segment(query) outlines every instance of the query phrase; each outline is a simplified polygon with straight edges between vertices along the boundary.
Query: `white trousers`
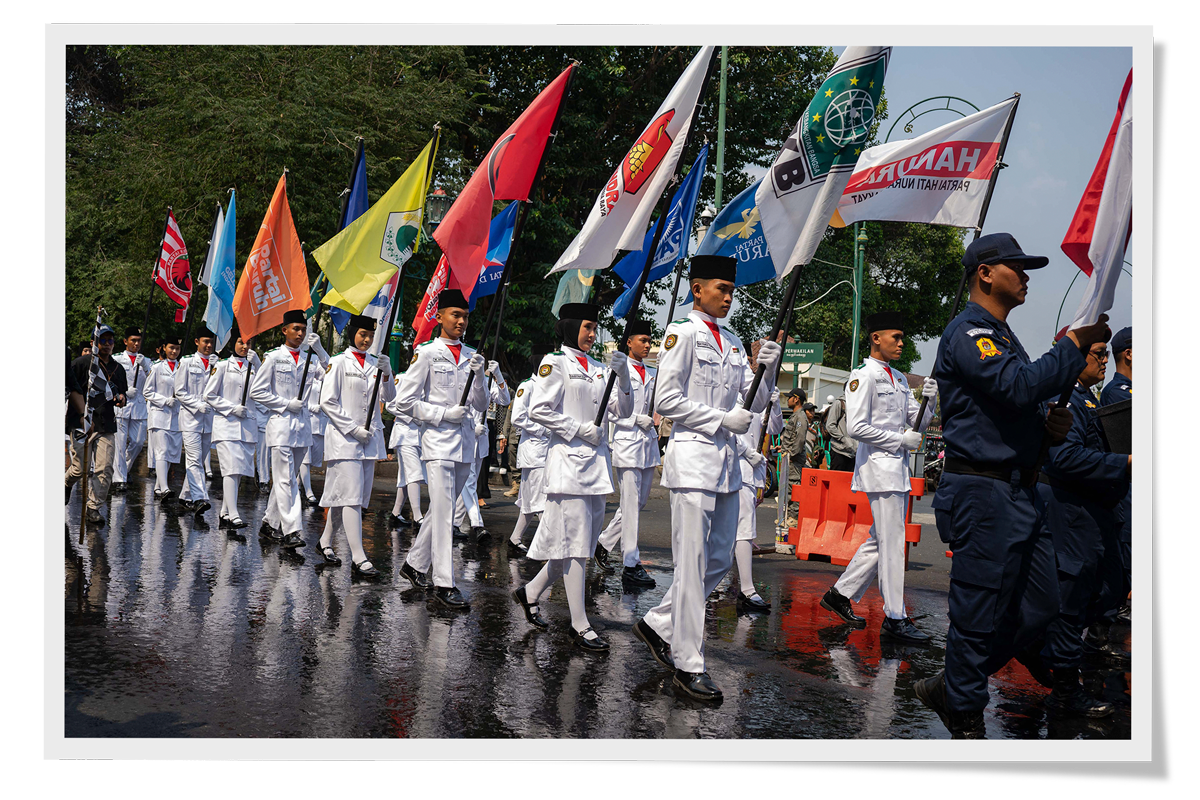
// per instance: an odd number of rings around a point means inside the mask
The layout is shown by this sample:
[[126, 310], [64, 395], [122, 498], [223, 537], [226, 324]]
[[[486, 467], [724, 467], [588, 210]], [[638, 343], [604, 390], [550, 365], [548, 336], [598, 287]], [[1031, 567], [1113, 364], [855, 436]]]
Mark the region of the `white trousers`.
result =
[[904, 603], [904, 560], [905, 516], [909, 492], [867, 492], [873, 519], [873, 523], [867, 540], [859, 547], [850, 563], [834, 587], [843, 596], [859, 602], [874, 578], [878, 575], [879, 587], [884, 600], [885, 615], [893, 620], [906, 618]]
[[731, 568], [739, 510], [738, 492], [716, 493], [699, 490], [671, 489], [670, 496], [674, 569], [673, 581], [660, 603], [645, 615], [646, 623], [670, 645], [676, 668], [691, 673], [705, 672], [703, 650], [705, 601]]
[[307, 450], [306, 447], [271, 446], [270, 450], [271, 456], [271, 469], [274, 476], [274, 480], [266, 513], [267, 520], [276, 525], [286, 534], [301, 531], [301, 513], [300, 488], [298, 471]]
[[449, 588], [454, 586], [453, 569], [453, 524], [455, 501], [462, 493], [471, 469], [471, 464], [445, 460], [425, 462], [426, 477], [429, 494], [429, 507], [424, 516], [417, 536], [406, 557], [406, 562], [420, 572], [428, 572], [432, 566], [431, 580], [434, 586]]
[[258, 428], [258, 438], [256, 446], [255, 463], [257, 471], [257, 479], [259, 483], [270, 483], [270, 475], [271, 449], [265, 442], [265, 433], [266, 423], [264, 422]]
[[639, 512], [646, 506], [655, 470], [654, 466], [646, 469], [632, 468], [617, 468], [617, 475], [620, 486], [620, 502], [618, 510], [599, 538], [599, 544], [611, 552], [618, 541], [621, 542], [624, 567], [636, 567], [640, 562], [640, 554], [638, 548]]
[[209, 500], [205, 467], [205, 461], [211, 448], [211, 432], [206, 433], [185, 431], [182, 435], [183, 444], [185, 455], [186, 477], [185, 483], [180, 493], [180, 498], [186, 500]]
[[116, 452], [114, 464], [113, 481], [120, 483], [127, 482], [128, 470], [140, 454], [147, 441], [147, 420], [143, 419], [138, 420], [117, 417], [117, 430], [115, 442]]
[[483, 527], [483, 520], [478, 501], [478, 489], [477, 485], [480, 469], [483, 459], [475, 458], [469, 465], [470, 472], [456, 502], [454, 512], [454, 524], [461, 528], [464, 520], [468, 519], [471, 527]]
[[739, 493], [739, 519], [736, 538], [737, 541], [754, 541], [757, 537], [756, 513], [757, 505], [757, 487], [744, 483]]

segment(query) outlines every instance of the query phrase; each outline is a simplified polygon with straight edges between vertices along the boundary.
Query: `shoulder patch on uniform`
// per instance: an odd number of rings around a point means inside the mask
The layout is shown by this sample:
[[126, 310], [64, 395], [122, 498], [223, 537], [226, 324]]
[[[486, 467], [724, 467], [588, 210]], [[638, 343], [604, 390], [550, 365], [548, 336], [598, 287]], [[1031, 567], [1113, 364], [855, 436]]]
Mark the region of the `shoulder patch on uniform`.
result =
[[668, 324], [680, 324], [685, 323], [690, 321], [690, 317], [685, 317], [678, 320], [675, 320]]
[[1000, 355], [1000, 352], [990, 338], [986, 337], [981, 337], [975, 342], [981, 354], [979, 359], [983, 360], [990, 356]]
[[859, 380], [855, 379], [850, 382], [849, 386], [850, 392], [856, 391], [859, 385]]
[[670, 334], [665, 338], [663, 346], [665, 350], [669, 350], [673, 348], [677, 342], [678, 338], [676, 334]]
[[552, 364], [542, 364], [538, 371], [538, 376], [544, 377], [550, 375], [552, 371]]
[[524, 390], [523, 386], [522, 388], [518, 388], [517, 393], [516, 391], [516, 396], [519, 397], [523, 396]]
[[990, 328], [973, 328], [967, 331], [965, 335], [973, 337], [983, 334], [994, 335], [994, 330]]

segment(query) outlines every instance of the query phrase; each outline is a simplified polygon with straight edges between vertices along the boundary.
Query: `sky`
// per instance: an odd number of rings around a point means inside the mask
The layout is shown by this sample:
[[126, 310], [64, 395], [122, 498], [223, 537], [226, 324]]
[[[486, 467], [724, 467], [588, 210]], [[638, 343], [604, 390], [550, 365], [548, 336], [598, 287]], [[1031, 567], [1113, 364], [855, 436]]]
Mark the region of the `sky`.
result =
[[[1032, 358], [1048, 349], [1057, 330], [1070, 322], [1084, 291], [1086, 279], [1059, 247], [1099, 155], [1114, 117], [1121, 88], [1133, 62], [1130, 48], [1051, 47], [897, 47], [893, 52], [885, 83], [889, 115], [881, 128], [880, 141], [907, 108], [929, 97], [948, 95], [963, 98], [982, 109], [995, 104], [1018, 92], [1022, 94], [1004, 160], [1009, 166], [1000, 173], [982, 233], [1012, 233], [1026, 253], [1050, 257], [1049, 266], [1031, 273], [1028, 300], [1010, 315], [1009, 322]], [[1114, 332], [1132, 323], [1131, 277], [1123, 273], [1118, 284], [1109, 324]], [[950, 111], [921, 116], [910, 135], [897, 126], [891, 140], [913, 137], [959, 118]], [[921, 357], [911, 369], [925, 375], [932, 369], [939, 340], [933, 339], [917, 345]], [[659, 323], [666, 323], [666, 305], [659, 309]], [[736, 131], [736, 120], [728, 120], [727, 134]]]

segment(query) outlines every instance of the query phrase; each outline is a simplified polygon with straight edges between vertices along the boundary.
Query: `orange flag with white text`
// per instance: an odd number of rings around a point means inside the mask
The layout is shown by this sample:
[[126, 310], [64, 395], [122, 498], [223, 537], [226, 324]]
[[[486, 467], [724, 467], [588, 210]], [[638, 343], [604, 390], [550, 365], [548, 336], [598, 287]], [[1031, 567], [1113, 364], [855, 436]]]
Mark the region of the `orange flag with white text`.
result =
[[301, 244], [295, 228], [287, 198], [285, 172], [280, 178], [239, 281], [233, 302], [233, 308], [240, 336], [247, 339], [282, 323], [284, 312], [291, 310], [306, 310], [311, 304], [309, 280]]

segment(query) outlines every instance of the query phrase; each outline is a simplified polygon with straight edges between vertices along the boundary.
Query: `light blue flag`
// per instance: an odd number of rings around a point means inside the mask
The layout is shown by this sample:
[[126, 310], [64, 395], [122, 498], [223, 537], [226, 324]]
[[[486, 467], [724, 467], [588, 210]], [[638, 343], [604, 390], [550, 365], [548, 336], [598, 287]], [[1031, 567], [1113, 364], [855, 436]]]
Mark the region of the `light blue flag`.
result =
[[229, 340], [234, 322], [233, 303], [236, 287], [235, 275], [236, 271], [235, 249], [236, 245], [236, 195], [231, 189], [228, 210], [223, 219], [218, 219], [219, 230], [215, 234], [209, 250], [214, 256], [205, 281], [209, 287], [208, 300], [203, 319], [206, 326], [216, 335], [216, 350], [222, 350]]

